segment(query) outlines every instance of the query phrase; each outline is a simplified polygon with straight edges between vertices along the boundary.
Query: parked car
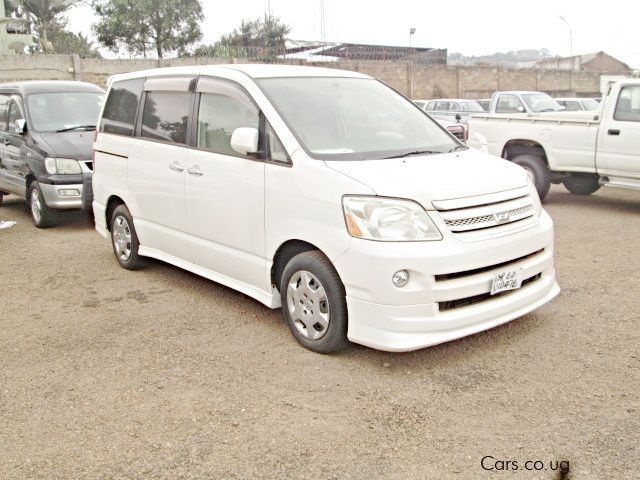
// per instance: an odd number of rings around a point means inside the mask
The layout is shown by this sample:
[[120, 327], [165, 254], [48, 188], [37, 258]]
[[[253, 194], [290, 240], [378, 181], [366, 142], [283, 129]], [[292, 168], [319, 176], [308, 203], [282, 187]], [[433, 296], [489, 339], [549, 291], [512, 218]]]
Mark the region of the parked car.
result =
[[6, 84], [0, 84], [0, 203], [4, 195], [13, 194], [25, 197], [34, 223], [38, 228], [52, 226], [56, 218], [56, 211], [68, 209], [91, 208], [92, 139], [104, 97], [104, 90], [92, 84], [72, 81], [31, 81]]
[[565, 111], [598, 111], [600, 107], [600, 104], [598, 100], [593, 98], [555, 98], [556, 102], [563, 107], [564, 107]]
[[541, 198], [546, 196], [552, 183], [562, 183], [571, 193], [585, 195], [595, 192], [603, 185], [640, 189], [640, 80], [626, 80], [614, 83], [599, 112], [567, 112], [563, 116], [542, 114], [524, 118], [518, 115], [486, 115], [473, 118], [470, 124], [470, 145], [509, 160], [526, 168], [534, 178], [536, 187]]
[[442, 118], [446, 120], [467, 124], [470, 115], [485, 112], [479, 103], [475, 100], [459, 99], [437, 99], [430, 100], [424, 105], [423, 109], [435, 118]]
[[334, 352], [350, 341], [388, 351], [407, 351], [440, 343], [494, 327], [540, 307], [558, 293], [553, 264], [553, 220], [542, 210], [536, 191], [524, 169], [461, 144], [405, 98], [381, 82], [358, 72], [297, 66], [269, 65], [231, 65], [164, 68], [112, 76], [95, 144], [94, 209], [97, 232], [110, 239], [116, 259], [123, 268], [138, 269], [146, 256], [159, 259], [237, 290], [273, 308], [282, 307], [283, 316], [297, 342], [316, 352]]
[[[467, 138], [467, 129], [466, 125], [448, 120], [440, 117], [441, 118], [434, 118], [435, 121], [448, 131], [460, 141], [465, 142]], [[421, 100], [414, 100], [413, 103], [423, 110], [425, 105], [429, 101]]]
[[491, 99], [480, 99], [476, 101], [483, 109], [486, 112], [488, 112], [490, 108], [491, 104]]
[[494, 93], [491, 100], [491, 104], [488, 111], [489, 113], [506, 114], [543, 113], [547, 112], [560, 112], [565, 109], [560, 105], [551, 97], [547, 94], [542, 92], [528, 91], [502, 91]]

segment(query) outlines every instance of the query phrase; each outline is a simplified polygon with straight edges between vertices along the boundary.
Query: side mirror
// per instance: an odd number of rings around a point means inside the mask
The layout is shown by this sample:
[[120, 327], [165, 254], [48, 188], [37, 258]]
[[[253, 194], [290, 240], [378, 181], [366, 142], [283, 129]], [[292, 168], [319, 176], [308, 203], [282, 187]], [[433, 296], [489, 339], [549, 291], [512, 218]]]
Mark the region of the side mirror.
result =
[[455, 116], [456, 123], [457, 121], [459, 124], [462, 118], [460, 113], [457, 113]]
[[26, 132], [26, 120], [24, 119], [19, 119], [15, 121], [14, 129], [15, 133], [22, 135]]
[[233, 131], [230, 143], [232, 149], [243, 155], [255, 154], [258, 150], [259, 134], [258, 129], [250, 127], [240, 127]]
[[524, 113], [525, 111], [524, 107], [520, 105], [517, 107], [517, 111], [520, 113]]

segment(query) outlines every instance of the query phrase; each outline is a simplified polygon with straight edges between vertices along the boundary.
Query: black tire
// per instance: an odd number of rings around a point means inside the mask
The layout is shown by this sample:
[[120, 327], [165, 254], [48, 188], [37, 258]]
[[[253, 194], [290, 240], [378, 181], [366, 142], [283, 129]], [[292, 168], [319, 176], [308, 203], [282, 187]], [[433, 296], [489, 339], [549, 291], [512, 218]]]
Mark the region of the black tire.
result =
[[47, 205], [41, 190], [37, 181], [33, 180], [29, 185], [26, 205], [34, 224], [38, 228], [47, 228], [54, 225], [57, 217], [53, 209], [49, 208]]
[[520, 155], [513, 159], [513, 163], [517, 164], [524, 168], [530, 173], [532, 174], [535, 187], [541, 200], [543, 200], [547, 195], [550, 189], [551, 183], [551, 175], [547, 165], [543, 159], [534, 155]]
[[[307, 251], [297, 255], [288, 262], [284, 269], [280, 283], [283, 316], [296, 340], [304, 347], [315, 352], [324, 354], [337, 352], [345, 348], [349, 343], [347, 338], [348, 315], [344, 287], [335, 269], [329, 260], [320, 251]], [[315, 324], [313, 335], [322, 334], [319, 338], [313, 339], [302, 333], [308, 329], [304, 328], [304, 324], [306, 308], [301, 305], [300, 312], [296, 313], [297, 309], [292, 314], [289, 309], [288, 294], [289, 283], [302, 272], [309, 272], [318, 280], [326, 295], [325, 305], [322, 307], [323, 300], [314, 304], [313, 300], [309, 298], [310, 317], [313, 322], [313, 308], [318, 308], [319, 313], [323, 308], [329, 316], [328, 325], [322, 332], [317, 330], [318, 323]], [[301, 318], [293, 318], [299, 314]]]
[[578, 195], [589, 195], [600, 189], [599, 177], [596, 175], [575, 173], [577, 174], [571, 174], [563, 180], [563, 184], [570, 193]]
[[122, 267], [129, 270], [135, 270], [143, 267], [145, 263], [143, 258], [138, 254], [139, 242], [132, 217], [128, 209], [125, 205], [120, 205], [113, 211], [110, 222], [111, 240], [113, 250], [117, 260]]

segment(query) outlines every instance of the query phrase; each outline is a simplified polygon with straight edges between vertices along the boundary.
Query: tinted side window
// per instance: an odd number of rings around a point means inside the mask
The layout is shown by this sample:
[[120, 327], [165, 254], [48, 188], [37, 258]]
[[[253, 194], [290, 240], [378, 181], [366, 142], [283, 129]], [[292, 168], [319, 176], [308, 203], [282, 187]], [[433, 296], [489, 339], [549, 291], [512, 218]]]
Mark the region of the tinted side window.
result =
[[13, 132], [13, 127], [15, 124], [16, 120], [25, 118], [22, 108], [18, 104], [18, 102], [13, 98], [10, 103], [8, 117], [8, 123], [7, 130]]
[[7, 131], [7, 119], [8, 115], [9, 97], [8, 95], [0, 95], [0, 131]]
[[142, 127], [141, 136], [174, 143], [186, 144], [187, 127], [191, 102], [191, 93], [185, 92], [147, 92], [142, 115]]
[[223, 154], [238, 156], [240, 154], [232, 149], [230, 143], [233, 132], [236, 128], [245, 127], [259, 128], [259, 114], [256, 108], [248, 99], [241, 101], [242, 96], [233, 97], [222, 94], [203, 93], [201, 97], [198, 118], [198, 125], [197, 146]]
[[614, 120], [640, 122], [640, 86], [626, 86], [621, 89], [615, 111], [614, 116]]
[[448, 110], [448, 102], [437, 102], [435, 108], [435, 110], [445, 111]]
[[426, 111], [427, 110], [431, 111], [434, 110], [436, 102], [429, 102], [426, 107]]
[[449, 110], [454, 111], [459, 111], [461, 110], [460, 105], [456, 102], [449, 102]]
[[100, 124], [100, 132], [129, 136], [133, 136], [135, 118], [145, 78], [116, 82], [112, 86], [105, 104], [103, 115]]
[[581, 106], [580, 105], [577, 101], [565, 101], [563, 106], [565, 107], [566, 111], [578, 111], [582, 110]]

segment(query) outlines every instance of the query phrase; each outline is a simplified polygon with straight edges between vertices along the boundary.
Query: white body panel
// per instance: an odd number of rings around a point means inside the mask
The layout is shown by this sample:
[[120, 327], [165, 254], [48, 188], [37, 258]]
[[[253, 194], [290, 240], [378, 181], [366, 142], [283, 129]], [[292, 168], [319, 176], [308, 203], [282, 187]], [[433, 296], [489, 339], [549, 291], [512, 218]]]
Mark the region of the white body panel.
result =
[[[209, 151], [99, 133], [96, 143], [96, 168], [94, 179], [96, 229], [103, 235], [109, 236], [106, 209], [115, 195], [130, 208], [140, 239], [140, 254], [164, 261], [245, 293], [272, 308], [280, 307], [280, 294], [272, 284], [271, 270], [277, 250], [286, 242], [299, 239], [320, 249], [334, 265], [346, 289], [349, 320], [348, 338], [355, 342], [390, 351], [412, 350], [486, 329], [517, 317], [542, 305], [558, 293], [553, 266], [553, 225], [545, 212], [526, 221], [498, 227], [480, 237], [469, 232], [454, 232], [446, 222], [458, 209], [516, 198], [531, 200], [527, 177], [523, 169], [472, 150], [447, 154], [378, 161], [323, 161], [310, 158], [252, 78], [284, 72], [291, 76], [362, 76], [351, 72], [293, 67], [289, 70], [270, 66], [213, 67], [206, 66], [163, 69], [120, 76], [116, 79], [173, 74], [207, 75], [236, 81], [247, 91], [267, 119], [291, 158], [290, 166], [216, 154]], [[442, 234], [442, 241], [416, 242], [377, 242], [352, 238], [347, 231], [342, 206], [343, 195], [379, 195], [413, 199], [421, 204]], [[506, 264], [521, 270], [532, 283], [519, 290], [490, 299], [491, 278]], [[411, 281], [403, 290], [392, 286], [391, 275], [401, 267], [411, 271]], [[445, 305], [458, 299], [487, 294], [486, 301], [458, 308]], [[185, 171], [170, 170], [169, 163], [178, 162]], [[456, 274], [456, 279], [442, 281], [438, 276]], [[190, 175], [189, 168], [202, 173]]]

